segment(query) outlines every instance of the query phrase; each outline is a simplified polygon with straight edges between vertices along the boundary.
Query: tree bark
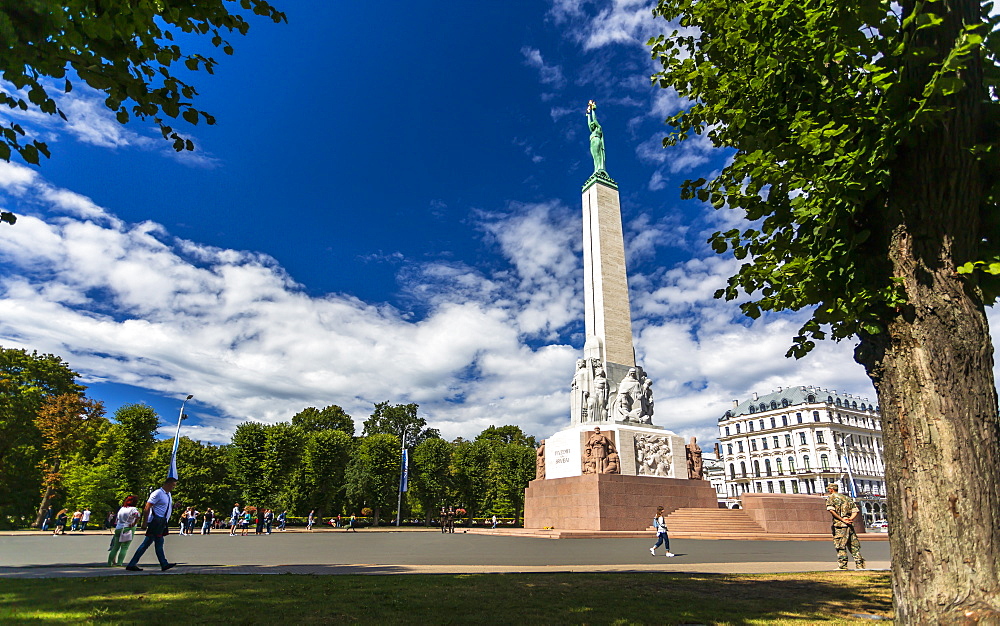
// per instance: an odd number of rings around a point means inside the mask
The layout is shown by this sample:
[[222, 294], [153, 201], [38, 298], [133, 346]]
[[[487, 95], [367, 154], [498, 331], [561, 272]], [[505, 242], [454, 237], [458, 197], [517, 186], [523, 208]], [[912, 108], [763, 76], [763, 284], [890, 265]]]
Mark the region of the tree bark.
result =
[[[41, 528], [44, 521], [47, 506], [55, 495], [56, 491], [54, 485], [48, 484], [37, 513], [35, 522], [32, 525], [33, 528]], [[59, 471], [61, 463], [61, 459], [57, 459], [54, 464], [52, 471], [53, 474], [57, 474]]]
[[[885, 332], [864, 337], [855, 355], [874, 383], [881, 406], [896, 619], [901, 624], [1000, 623], [1000, 428], [993, 370], [993, 352], [982, 297], [975, 285], [956, 273], [956, 265], [973, 258], [982, 229], [980, 212], [984, 202], [984, 175], [970, 148], [979, 142], [983, 118], [981, 68], [974, 67], [963, 75], [968, 88], [947, 100], [954, 108], [939, 121], [914, 132], [892, 161], [888, 207], [874, 235], [890, 276], [901, 281], [908, 302], [893, 315]], [[962, 24], [979, 22], [977, 1], [953, 0], [947, 4], [944, 26], [917, 31], [921, 44], [945, 53], [955, 40]], [[915, 89], [928, 77], [926, 60], [905, 68]]]

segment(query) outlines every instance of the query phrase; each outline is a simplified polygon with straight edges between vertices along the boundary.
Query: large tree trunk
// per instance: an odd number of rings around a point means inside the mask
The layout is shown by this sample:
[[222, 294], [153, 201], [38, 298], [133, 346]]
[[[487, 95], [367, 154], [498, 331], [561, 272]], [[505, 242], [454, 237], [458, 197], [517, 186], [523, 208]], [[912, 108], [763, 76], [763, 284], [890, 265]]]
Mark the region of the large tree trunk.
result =
[[[1000, 432], [991, 343], [981, 295], [974, 285], [956, 273], [956, 264], [970, 259], [976, 248], [984, 190], [983, 175], [969, 148], [980, 140], [983, 92], [974, 68], [965, 75], [969, 88], [947, 102], [956, 105], [941, 121], [916, 131], [892, 161], [888, 206], [872, 237], [889, 263], [884, 270], [902, 282], [907, 301], [888, 324], [887, 332], [864, 337], [855, 355], [875, 384], [881, 406], [889, 511], [889, 534], [893, 552], [892, 572], [897, 621], [906, 624], [1000, 623]], [[917, 31], [922, 44], [944, 52], [954, 42], [962, 22], [976, 23], [979, 3], [968, 0], [951, 0], [944, 26]], [[906, 69], [916, 86], [927, 78], [926, 61]]]
[[[50, 480], [47, 485], [37, 512], [36, 519], [32, 526], [34, 528], [41, 528], [45, 517], [47, 507], [56, 494], [56, 489]], [[57, 459], [54, 464], [51, 474], [58, 474], [61, 464], [61, 459]]]

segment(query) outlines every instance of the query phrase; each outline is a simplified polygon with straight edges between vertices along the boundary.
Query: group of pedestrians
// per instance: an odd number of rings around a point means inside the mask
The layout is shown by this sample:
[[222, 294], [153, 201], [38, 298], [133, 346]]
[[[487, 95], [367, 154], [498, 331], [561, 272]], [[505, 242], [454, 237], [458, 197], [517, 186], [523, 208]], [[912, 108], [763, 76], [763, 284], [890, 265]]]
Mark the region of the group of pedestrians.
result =
[[181, 515], [179, 526], [180, 526], [179, 534], [183, 536], [186, 535], [193, 535], [197, 524], [199, 515], [203, 516], [200, 531], [202, 535], [209, 534], [217, 522], [215, 512], [210, 507], [202, 514], [193, 507], [188, 507]]
[[69, 522], [71, 531], [78, 532], [85, 532], [91, 519], [91, 512], [89, 508], [84, 506], [82, 510], [76, 510], [71, 517], [67, 509], [62, 509], [53, 515], [52, 507], [49, 505], [43, 517], [41, 531], [47, 531], [52, 524], [54, 518], [53, 535], [61, 535], [65, 534], [67, 522]]
[[285, 531], [287, 520], [287, 511], [283, 511], [276, 517], [272, 509], [259, 509], [250, 505], [241, 510], [239, 503], [235, 503], [230, 516], [230, 536], [235, 536], [238, 530], [241, 536], [247, 536], [252, 525], [255, 529], [254, 534], [263, 534], [270, 535], [276, 521], [278, 531]]
[[[345, 532], [357, 532], [357, 528], [358, 524], [356, 515], [352, 514], [348, 519], [339, 514], [335, 517], [331, 517], [328, 523], [334, 528], [345, 528]], [[319, 517], [315, 509], [310, 511], [307, 517], [307, 522], [306, 529], [312, 531], [318, 519], [322, 524], [322, 520]]]

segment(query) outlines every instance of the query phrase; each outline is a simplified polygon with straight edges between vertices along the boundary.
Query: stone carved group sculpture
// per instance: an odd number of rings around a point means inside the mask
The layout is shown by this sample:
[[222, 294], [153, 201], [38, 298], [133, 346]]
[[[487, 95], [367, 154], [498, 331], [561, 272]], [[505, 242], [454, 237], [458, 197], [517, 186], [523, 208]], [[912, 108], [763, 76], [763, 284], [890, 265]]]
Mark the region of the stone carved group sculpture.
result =
[[637, 475], [669, 477], [671, 468], [671, 450], [669, 438], [655, 435], [636, 435], [634, 441]]
[[596, 358], [578, 360], [575, 374], [571, 384], [571, 413], [575, 423], [598, 422], [608, 421], [609, 415], [612, 420], [629, 423], [652, 424], [653, 406], [652, 382], [640, 368], [631, 368], [626, 376], [619, 385], [614, 401], [609, 404], [610, 393], [611, 389], [601, 360]]
[[596, 359], [579, 359], [571, 386], [571, 408], [574, 419], [579, 422], [598, 422], [607, 420], [607, 406], [609, 386], [601, 361]]
[[582, 460], [582, 473], [587, 474], [621, 474], [621, 469], [620, 459], [614, 442], [607, 436], [601, 433], [600, 427], [596, 427], [585, 444]]
[[618, 391], [611, 410], [612, 419], [626, 423], [651, 424], [653, 411], [652, 384], [641, 368], [630, 368], [626, 376], [619, 385]]

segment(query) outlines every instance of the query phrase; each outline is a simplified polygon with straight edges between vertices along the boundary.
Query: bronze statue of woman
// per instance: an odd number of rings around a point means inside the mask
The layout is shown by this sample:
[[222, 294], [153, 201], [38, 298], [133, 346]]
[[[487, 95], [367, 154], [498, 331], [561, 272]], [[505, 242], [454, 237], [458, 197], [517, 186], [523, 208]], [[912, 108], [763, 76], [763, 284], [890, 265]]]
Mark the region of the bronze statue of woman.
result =
[[602, 129], [596, 117], [596, 104], [593, 100], [589, 100], [587, 110], [587, 116], [588, 126], [591, 132], [590, 137], [590, 149], [594, 162], [594, 172], [606, 171], [605, 166], [605, 149]]

